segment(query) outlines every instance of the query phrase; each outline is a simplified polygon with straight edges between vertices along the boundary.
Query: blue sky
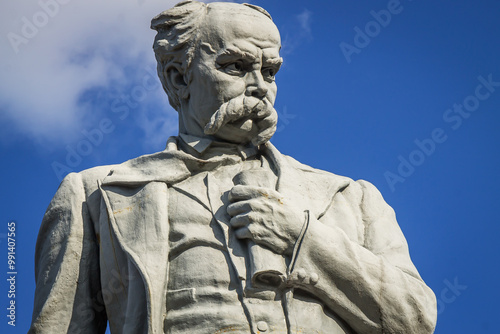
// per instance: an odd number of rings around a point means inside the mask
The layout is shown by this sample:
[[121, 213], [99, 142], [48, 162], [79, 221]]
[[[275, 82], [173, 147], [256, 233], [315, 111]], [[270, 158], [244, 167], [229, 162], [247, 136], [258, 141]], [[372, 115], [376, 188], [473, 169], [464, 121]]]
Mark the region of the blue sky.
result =
[[[276, 105], [281, 117], [278, 130], [272, 141], [282, 151], [311, 166], [374, 183], [395, 210], [401, 227], [409, 243], [412, 258], [424, 279], [437, 295], [439, 306], [437, 333], [499, 333], [497, 279], [500, 274], [499, 178], [500, 64], [500, 2], [491, 0], [475, 1], [388, 0], [296, 1], [251, 1], [268, 9], [282, 34], [284, 65], [277, 78], [279, 90]], [[3, 186], [0, 216], [0, 333], [26, 333], [30, 322], [34, 289], [34, 248], [41, 219], [64, 174], [98, 165], [118, 163], [134, 157], [163, 149], [167, 138], [177, 132], [176, 113], [170, 107], [154, 73], [155, 64], [151, 46], [155, 33], [149, 29], [150, 18], [175, 3], [171, 1], [136, 0], [124, 1], [41, 0], [26, 3], [9, 0], [0, 4], [0, 141], [2, 182]], [[16, 221], [16, 327], [7, 326], [7, 223]]]

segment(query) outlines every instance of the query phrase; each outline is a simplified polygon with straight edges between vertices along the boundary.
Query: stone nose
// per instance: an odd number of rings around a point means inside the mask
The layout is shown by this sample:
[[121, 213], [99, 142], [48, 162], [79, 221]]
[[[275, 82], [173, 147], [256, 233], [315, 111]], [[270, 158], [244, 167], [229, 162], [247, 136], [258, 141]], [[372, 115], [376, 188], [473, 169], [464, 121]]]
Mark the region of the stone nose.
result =
[[252, 96], [258, 98], [263, 98], [267, 95], [268, 89], [265, 81], [260, 70], [254, 70], [248, 74], [247, 90], [246, 93], [248, 96]]

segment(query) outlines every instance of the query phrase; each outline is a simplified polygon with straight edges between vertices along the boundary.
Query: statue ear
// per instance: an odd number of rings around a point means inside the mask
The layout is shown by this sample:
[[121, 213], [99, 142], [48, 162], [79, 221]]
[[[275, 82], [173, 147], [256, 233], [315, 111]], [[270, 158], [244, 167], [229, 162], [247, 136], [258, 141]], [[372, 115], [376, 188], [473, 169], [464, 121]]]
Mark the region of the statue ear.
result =
[[167, 80], [169, 80], [174, 89], [178, 90], [180, 89], [184, 89], [188, 86], [187, 85], [184, 79], [184, 75], [183, 72], [182, 74], [178, 65], [170, 66], [167, 70], [166, 77], [167, 75]]
[[175, 64], [170, 64], [164, 68], [164, 72], [163, 75], [165, 79], [167, 85], [171, 91], [175, 91], [177, 96], [183, 99], [187, 99], [189, 96], [188, 90], [188, 86], [185, 80], [183, 71], [180, 65], [173, 63]]

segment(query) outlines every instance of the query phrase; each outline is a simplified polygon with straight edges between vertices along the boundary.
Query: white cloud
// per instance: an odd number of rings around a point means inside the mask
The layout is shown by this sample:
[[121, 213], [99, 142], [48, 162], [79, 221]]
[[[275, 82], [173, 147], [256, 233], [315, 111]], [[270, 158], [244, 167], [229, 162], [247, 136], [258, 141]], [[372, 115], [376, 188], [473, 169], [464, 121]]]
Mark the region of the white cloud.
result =
[[282, 38], [282, 49], [281, 54], [286, 55], [290, 54], [298, 47], [302, 45], [304, 41], [311, 40], [313, 36], [311, 26], [313, 13], [307, 9], [304, 9], [303, 11], [296, 15], [290, 18], [283, 26], [279, 27], [281, 32]]
[[307, 35], [311, 33], [311, 20], [312, 12], [306, 9], [303, 12], [298, 15], [297, 14], [297, 19], [300, 24], [301, 27]]
[[[8, 0], [2, 2], [0, 13], [0, 54], [2, 61], [0, 68], [0, 114], [2, 133], [26, 136], [39, 141], [54, 141], [63, 138], [69, 139], [79, 134], [86, 122], [100, 116], [98, 111], [82, 102], [82, 96], [91, 89], [122, 91], [134, 84], [134, 80], [145, 76], [137, 71], [127, 72], [127, 68], [154, 67], [155, 61], [151, 47], [155, 32], [148, 27], [152, 17], [179, 2], [175, 0], [42, 0], [34, 2]], [[157, 94], [150, 94], [155, 99]]]

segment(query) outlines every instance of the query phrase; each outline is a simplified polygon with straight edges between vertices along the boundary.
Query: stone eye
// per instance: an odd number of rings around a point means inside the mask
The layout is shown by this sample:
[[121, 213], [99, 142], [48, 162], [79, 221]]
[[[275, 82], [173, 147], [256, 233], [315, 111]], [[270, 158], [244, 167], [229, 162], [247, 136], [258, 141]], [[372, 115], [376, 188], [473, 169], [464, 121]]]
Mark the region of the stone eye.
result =
[[224, 68], [225, 72], [232, 75], [241, 75], [245, 70], [243, 63], [239, 61], [225, 65]]
[[271, 68], [264, 68], [263, 70], [262, 68], [262, 73], [263, 77], [270, 79], [274, 79], [276, 74], [276, 73], [275, 69]]

